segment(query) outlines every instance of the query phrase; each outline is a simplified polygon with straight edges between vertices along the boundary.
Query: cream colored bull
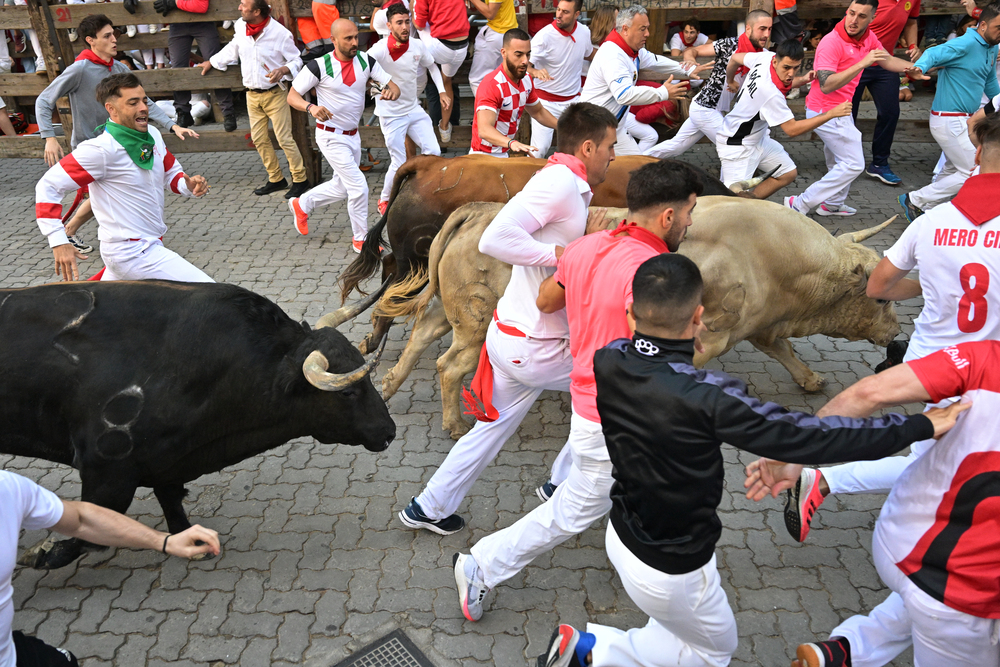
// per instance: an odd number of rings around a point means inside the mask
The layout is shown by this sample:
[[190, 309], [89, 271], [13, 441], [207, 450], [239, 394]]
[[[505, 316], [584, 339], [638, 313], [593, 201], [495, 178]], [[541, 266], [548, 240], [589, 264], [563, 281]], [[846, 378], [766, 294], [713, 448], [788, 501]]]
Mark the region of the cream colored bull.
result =
[[[775, 203], [725, 197], [701, 197], [693, 214], [693, 223], [679, 252], [696, 261], [705, 279], [705, 352], [694, 359], [699, 366], [746, 340], [782, 364], [805, 391], [819, 391], [826, 381], [797, 358], [788, 339], [819, 334], [885, 346], [900, 332], [893, 304], [866, 297], [867, 279], [879, 259], [875, 252], [859, 243], [889, 225], [894, 218], [872, 229], [834, 237], [815, 221]], [[429, 252], [429, 272], [390, 288], [396, 297], [382, 300], [384, 315], [417, 317], [408, 342], [397, 364], [383, 378], [383, 396], [387, 399], [396, 392], [426, 348], [434, 341], [454, 329], [452, 346], [437, 361], [443, 405], [443, 428], [457, 439], [470, 428], [461, 416], [460, 395], [463, 378], [474, 371], [492, 313], [509, 280], [511, 267], [478, 251], [479, 238], [503, 204], [473, 202], [454, 211], [435, 238]], [[609, 226], [615, 226], [625, 215], [625, 210], [613, 209], [606, 214]], [[405, 297], [427, 284], [415, 298]]]

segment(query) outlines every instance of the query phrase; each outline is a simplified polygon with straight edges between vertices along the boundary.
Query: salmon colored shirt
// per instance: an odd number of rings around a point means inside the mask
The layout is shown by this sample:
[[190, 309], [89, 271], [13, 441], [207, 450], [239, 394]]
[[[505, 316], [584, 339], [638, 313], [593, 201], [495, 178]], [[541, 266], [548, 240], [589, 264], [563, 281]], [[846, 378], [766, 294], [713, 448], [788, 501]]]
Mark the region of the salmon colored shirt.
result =
[[[860, 46], [844, 40], [835, 29], [822, 38], [817, 48], [813, 67], [815, 71], [826, 70], [836, 73], [841, 72], [857, 64], [871, 51], [882, 48], [881, 42], [873, 31], [869, 30]], [[852, 100], [861, 75], [860, 70], [850, 82], [832, 93], [826, 94], [821, 91], [818, 79], [813, 81], [805, 103], [806, 107], [813, 111], [822, 113], [844, 102]]]
[[587, 235], [569, 244], [560, 258], [554, 278], [565, 290], [566, 310], [570, 333], [570, 348], [573, 360], [570, 388], [573, 412], [588, 420], [601, 423], [596, 403], [596, 386], [593, 367], [593, 358], [596, 351], [616, 339], [631, 337], [626, 311], [632, 300], [632, 283], [636, 271], [641, 264], [652, 257], [669, 251], [664, 241], [650, 232], [634, 226], [625, 227], [626, 233], [622, 233], [621, 228]]

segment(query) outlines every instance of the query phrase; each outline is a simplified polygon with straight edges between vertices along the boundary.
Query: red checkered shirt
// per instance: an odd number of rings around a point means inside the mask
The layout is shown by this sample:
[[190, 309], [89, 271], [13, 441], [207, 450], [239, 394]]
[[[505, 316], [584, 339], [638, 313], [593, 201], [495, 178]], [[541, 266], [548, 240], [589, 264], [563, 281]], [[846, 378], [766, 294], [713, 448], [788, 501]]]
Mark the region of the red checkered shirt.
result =
[[507, 145], [496, 146], [480, 138], [478, 130], [478, 111], [484, 109], [495, 111], [497, 115], [495, 126], [496, 130], [510, 139], [514, 138], [517, 132], [519, 120], [525, 107], [539, 103], [531, 76], [527, 75], [516, 84], [506, 75], [502, 65], [484, 78], [478, 89], [475, 101], [476, 115], [473, 122], [471, 147], [473, 152], [497, 155], [505, 155], [508, 151]]

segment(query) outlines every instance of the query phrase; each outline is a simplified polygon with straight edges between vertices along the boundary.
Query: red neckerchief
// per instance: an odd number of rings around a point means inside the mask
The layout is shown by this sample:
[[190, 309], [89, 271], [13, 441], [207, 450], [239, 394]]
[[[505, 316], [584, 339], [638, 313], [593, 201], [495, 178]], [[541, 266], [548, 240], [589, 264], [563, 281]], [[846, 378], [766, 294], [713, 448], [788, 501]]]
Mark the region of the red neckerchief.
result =
[[870, 28], [866, 28], [862, 34], [856, 38], [850, 36], [847, 32], [845, 26], [846, 19], [843, 19], [835, 25], [835, 30], [843, 41], [856, 47], [861, 48], [867, 38]]
[[616, 236], [619, 234], [624, 233], [633, 238], [644, 243], [660, 253], [668, 253], [670, 252], [664, 240], [647, 230], [636, 225], [636, 223], [623, 220], [618, 227], [608, 233], [612, 236]]
[[102, 66], [107, 67], [110, 73], [114, 63], [114, 60], [105, 61], [99, 58], [90, 48], [84, 50], [76, 57], [75, 61], [86, 60]]
[[[736, 50], [735, 53], [756, 53], [761, 51], [761, 49], [755, 46], [748, 36], [746, 31], [739, 36]], [[737, 69], [737, 76], [744, 76], [749, 72], [749, 68], [742, 66]]]
[[576, 28], [575, 21], [573, 26], [573, 30], [568, 32], [561, 29], [554, 18], [552, 25], [558, 33], [565, 37], [570, 38], [575, 44], [575, 38], [573, 34]]
[[1000, 216], [1000, 197], [996, 197], [997, 189], [1000, 185], [1000, 173], [977, 174], [968, 178], [951, 202], [969, 221], [978, 226], [988, 221]]
[[544, 168], [556, 165], [563, 165], [567, 167], [578, 177], [586, 182], [587, 180], [587, 172], [586, 167], [580, 159], [573, 155], [555, 152], [548, 160]]
[[246, 23], [246, 36], [256, 39], [262, 32], [271, 19], [269, 15], [265, 20], [257, 24]]
[[617, 30], [612, 30], [607, 37], [605, 41], [611, 42], [617, 45], [632, 59], [637, 58], [637, 52], [635, 51], [626, 43]]
[[393, 61], [397, 60], [407, 52], [409, 44], [409, 40], [402, 42], [397, 41], [394, 35], [390, 32], [387, 37], [388, 39], [388, 51]]
[[772, 58], [769, 68], [772, 81], [783, 95], [787, 95], [791, 89], [791, 82], [787, 85], [779, 78], [774, 67], [774, 58]]
[[355, 85], [356, 79], [354, 64], [354, 57], [345, 62], [340, 60], [335, 51], [333, 53], [334, 59], [340, 64], [341, 68], [342, 80], [345, 86], [349, 87]]

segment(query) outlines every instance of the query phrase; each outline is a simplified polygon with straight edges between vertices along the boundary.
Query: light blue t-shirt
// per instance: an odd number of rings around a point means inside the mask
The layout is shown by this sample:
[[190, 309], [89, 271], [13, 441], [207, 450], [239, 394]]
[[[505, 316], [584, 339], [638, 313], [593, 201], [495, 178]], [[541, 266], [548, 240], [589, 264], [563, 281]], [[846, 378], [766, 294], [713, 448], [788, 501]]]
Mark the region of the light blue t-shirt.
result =
[[984, 92], [990, 99], [1000, 93], [1000, 85], [997, 80], [996, 63], [998, 51], [998, 45], [989, 46], [978, 32], [970, 29], [962, 36], [927, 50], [915, 64], [925, 74], [934, 67], [942, 68], [938, 73], [937, 89], [932, 105], [932, 111], [974, 113], [979, 110]]

